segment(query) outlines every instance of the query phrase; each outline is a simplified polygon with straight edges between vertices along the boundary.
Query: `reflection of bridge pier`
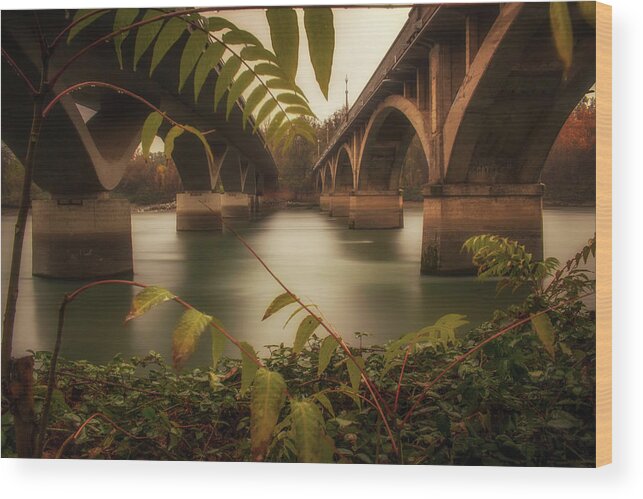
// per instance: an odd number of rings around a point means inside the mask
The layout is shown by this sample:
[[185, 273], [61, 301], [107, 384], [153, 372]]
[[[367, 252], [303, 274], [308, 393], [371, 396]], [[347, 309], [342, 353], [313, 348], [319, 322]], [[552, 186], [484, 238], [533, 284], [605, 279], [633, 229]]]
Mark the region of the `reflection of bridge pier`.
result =
[[328, 208], [330, 217], [349, 217], [350, 192], [337, 192], [329, 195], [329, 204]]
[[222, 230], [221, 218], [222, 212], [222, 194], [210, 191], [189, 191], [176, 194], [176, 227], [177, 231], [205, 230]]
[[350, 199], [349, 222], [349, 228], [354, 229], [382, 229], [403, 228], [403, 203], [402, 196], [399, 191], [357, 191], [350, 194]]
[[107, 193], [101, 193], [96, 196], [81, 199], [63, 198], [33, 201], [32, 224], [33, 266], [33, 274], [37, 276], [71, 279], [79, 279], [133, 274], [130, 203], [126, 200], [109, 198]]
[[448, 4], [420, 5], [412, 7], [408, 20], [314, 167], [322, 194], [320, 201], [322, 211], [330, 199], [331, 216], [344, 208], [345, 192], [351, 192], [349, 206], [349, 227], [355, 229], [403, 227], [402, 201], [399, 192], [411, 149], [416, 170], [422, 172], [413, 185], [424, 186], [424, 220], [421, 272], [435, 274], [458, 274], [475, 272], [468, 255], [461, 253], [462, 244], [471, 235], [491, 233], [509, 237], [525, 245], [537, 260], [543, 256], [541, 171], [554, 141], [571, 112], [596, 81], [596, 29], [577, 7], [569, 9], [574, 38], [573, 59], [566, 69], [559, 56], [551, 33], [549, 7], [545, 2], [471, 5]]
[[427, 274], [443, 274], [448, 275], [469, 274], [475, 271], [471, 261], [471, 255], [461, 250], [463, 242], [470, 237], [479, 234], [495, 234], [519, 241], [533, 254], [535, 260], [543, 259], [543, 228], [542, 197], [544, 189], [542, 184], [490, 185], [459, 185], [427, 186], [424, 191], [424, 210], [421, 267], [421, 272]]

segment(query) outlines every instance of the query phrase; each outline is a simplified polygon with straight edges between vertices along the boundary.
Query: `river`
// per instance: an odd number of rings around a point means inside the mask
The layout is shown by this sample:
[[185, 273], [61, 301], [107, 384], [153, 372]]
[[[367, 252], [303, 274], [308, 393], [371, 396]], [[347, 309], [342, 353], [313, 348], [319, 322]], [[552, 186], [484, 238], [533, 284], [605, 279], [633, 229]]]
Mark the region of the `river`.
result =
[[[400, 230], [354, 231], [314, 209], [292, 209], [277, 211], [253, 222], [241, 224], [237, 229], [294, 292], [319, 306], [325, 316], [350, 343], [359, 344], [354, 332], [368, 333], [363, 342], [379, 344], [432, 323], [445, 313], [463, 313], [474, 325], [488, 319], [494, 309], [504, 307], [518, 298], [507, 292], [496, 295], [494, 282], [482, 282], [472, 277], [434, 277], [419, 275], [422, 217], [421, 207], [405, 208], [405, 228]], [[262, 346], [281, 343], [292, 344], [298, 321], [282, 327], [290, 312], [283, 310], [262, 323], [261, 318], [266, 307], [282, 291], [261, 266], [230, 233], [176, 232], [174, 212], [132, 214], [135, 280], [166, 287], [203, 311], [219, 318], [230, 332], [261, 350]], [[135, 291], [122, 286], [94, 288], [69, 306], [62, 350], [64, 357], [102, 362], [120, 353], [126, 356], [142, 355], [153, 349], [171, 360], [171, 332], [182, 311], [176, 303], [165, 303], [143, 317], [124, 325], [123, 320]], [[52, 350], [54, 342], [58, 307], [64, 294], [78, 287], [82, 282], [45, 279], [31, 276], [31, 230], [27, 228], [14, 341], [14, 356], [28, 350]], [[594, 208], [556, 208], [544, 210], [544, 256], [554, 256], [564, 261], [582, 247], [595, 231]], [[4, 307], [15, 215], [2, 215], [2, 298]], [[202, 337], [190, 365], [207, 365], [209, 356], [209, 337]]]

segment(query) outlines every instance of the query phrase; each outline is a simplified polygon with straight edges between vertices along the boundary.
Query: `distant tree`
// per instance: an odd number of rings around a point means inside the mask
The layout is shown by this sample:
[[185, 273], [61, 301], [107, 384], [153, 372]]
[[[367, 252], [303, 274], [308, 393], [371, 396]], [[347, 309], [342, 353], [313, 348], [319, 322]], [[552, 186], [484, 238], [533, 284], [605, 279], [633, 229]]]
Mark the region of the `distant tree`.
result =
[[151, 153], [146, 160], [141, 153], [137, 153], [131, 160], [119, 185], [115, 190], [116, 194], [125, 197], [130, 201], [137, 204], [150, 204], [165, 203], [173, 201], [177, 192], [183, 191], [181, 180], [173, 160], [167, 160], [163, 153]]

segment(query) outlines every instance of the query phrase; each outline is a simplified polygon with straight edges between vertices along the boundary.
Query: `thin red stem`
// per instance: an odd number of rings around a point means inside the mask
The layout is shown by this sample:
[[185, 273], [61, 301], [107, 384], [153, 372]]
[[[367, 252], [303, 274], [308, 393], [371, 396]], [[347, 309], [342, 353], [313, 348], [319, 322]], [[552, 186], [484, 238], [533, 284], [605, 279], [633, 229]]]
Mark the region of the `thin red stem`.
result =
[[34, 86], [14, 60], [3, 47], [1, 50], [3, 55], [9, 64], [23, 81], [24, 81], [28, 88], [31, 94], [34, 95], [38, 94], [38, 92]]
[[89, 18], [93, 16], [111, 10], [109, 9], [97, 9], [82, 16], [69, 24], [57, 35], [49, 46], [49, 50], [52, 51], [58, 44], [62, 39], [67, 32], [68, 32], [74, 27]]
[[398, 403], [401, 390], [401, 387], [405, 369], [410, 354], [411, 346], [407, 347], [405, 355], [403, 360], [400, 374], [397, 387], [396, 392], [393, 409], [394, 412], [397, 413], [398, 407]]

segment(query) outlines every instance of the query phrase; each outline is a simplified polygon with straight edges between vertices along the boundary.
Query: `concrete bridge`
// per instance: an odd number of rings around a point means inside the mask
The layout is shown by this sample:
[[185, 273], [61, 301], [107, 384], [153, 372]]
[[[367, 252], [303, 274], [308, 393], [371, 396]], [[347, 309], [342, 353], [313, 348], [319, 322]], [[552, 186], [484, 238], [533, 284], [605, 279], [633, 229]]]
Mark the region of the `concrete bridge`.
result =
[[[34, 201], [32, 215], [33, 247], [33, 274], [42, 276], [70, 278], [91, 278], [133, 273], [130, 207], [128, 201], [110, 198], [109, 192], [119, 184], [129, 161], [139, 144], [141, 128], [151, 109], [131, 98], [108, 89], [88, 87], [63, 98], [44, 122], [37, 153], [34, 183], [52, 195], [50, 200]], [[123, 43], [124, 69], [120, 70], [112, 42], [92, 50], [71, 66], [54, 90], [59, 92], [73, 84], [91, 80], [108, 82], [135, 92], [163, 110], [177, 122], [210, 131], [206, 137], [215, 155], [216, 167], [211, 171], [201, 143], [188, 132], [177, 138], [173, 155], [185, 191], [177, 195], [177, 230], [221, 230], [220, 217], [246, 217], [259, 207], [263, 192], [276, 190], [278, 171], [260, 133], [253, 134], [251, 125], [242, 130], [243, 101], [238, 102], [229, 119], [225, 117], [225, 102], [213, 113], [212, 100], [217, 75], [213, 72], [206, 81], [198, 102], [194, 102], [191, 75], [182, 94], [177, 93], [180, 58], [188, 32], [167, 54], [152, 77], [148, 78], [152, 49], [148, 49], [138, 65], [138, 71], [132, 71], [135, 35], [130, 34]], [[2, 58], [2, 139], [20, 159], [25, 157], [31, 122], [33, 102], [25, 85]], [[39, 82], [41, 58], [33, 11], [4, 11], [2, 15], [2, 45], [19, 63], [31, 81]], [[70, 44], [60, 42], [50, 63], [49, 74], [54, 74], [69, 57], [85, 46], [112, 30], [113, 16], [105, 16], [78, 34]], [[44, 36], [50, 41], [70, 22], [63, 10], [37, 11]], [[164, 136], [169, 127], [164, 124], [159, 133]]]
[[401, 172], [410, 142], [416, 135], [424, 153], [425, 171], [421, 272], [431, 274], [460, 274], [473, 272], [469, 256], [461, 253], [461, 245], [471, 234], [496, 233], [518, 239], [539, 259], [543, 255], [542, 198], [544, 186], [540, 182], [541, 169], [562, 126], [575, 106], [595, 83], [596, 41], [595, 28], [585, 21], [575, 5], [569, 3], [573, 26], [573, 60], [566, 73], [554, 46], [547, 3], [468, 4], [455, 4], [414, 6], [404, 27], [347, 115], [346, 120], [316, 164], [321, 209], [336, 217], [344, 217], [350, 229], [400, 228], [403, 224], [403, 204], [400, 189]]

